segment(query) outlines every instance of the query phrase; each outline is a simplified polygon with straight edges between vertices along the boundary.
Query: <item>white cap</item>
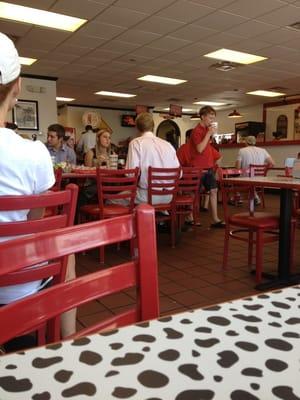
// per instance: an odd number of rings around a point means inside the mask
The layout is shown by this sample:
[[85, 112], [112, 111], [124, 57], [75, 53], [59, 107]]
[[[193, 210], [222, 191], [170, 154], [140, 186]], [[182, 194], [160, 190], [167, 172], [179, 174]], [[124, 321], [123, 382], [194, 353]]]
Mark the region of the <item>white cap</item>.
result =
[[16, 79], [20, 74], [21, 69], [20, 64], [18, 53], [15, 47], [13, 42], [4, 34], [0, 32], [0, 84], [4, 85], [9, 83]]

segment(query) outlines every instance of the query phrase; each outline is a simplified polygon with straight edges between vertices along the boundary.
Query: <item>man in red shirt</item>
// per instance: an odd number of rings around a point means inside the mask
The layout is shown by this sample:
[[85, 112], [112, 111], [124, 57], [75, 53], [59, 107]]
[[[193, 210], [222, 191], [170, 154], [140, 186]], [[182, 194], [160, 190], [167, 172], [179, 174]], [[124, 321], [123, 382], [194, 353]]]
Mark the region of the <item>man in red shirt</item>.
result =
[[218, 217], [217, 210], [217, 184], [213, 169], [216, 159], [216, 151], [211, 144], [211, 138], [217, 131], [216, 125], [214, 124], [216, 115], [215, 110], [209, 106], [205, 106], [200, 109], [199, 113], [201, 121], [193, 130], [188, 144], [191, 161], [191, 165], [208, 171], [203, 174], [202, 183], [206, 190], [210, 192], [210, 199], [211, 211], [213, 222], [211, 225], [212, 228], [223, 228], [225, 225], [223, 221]]

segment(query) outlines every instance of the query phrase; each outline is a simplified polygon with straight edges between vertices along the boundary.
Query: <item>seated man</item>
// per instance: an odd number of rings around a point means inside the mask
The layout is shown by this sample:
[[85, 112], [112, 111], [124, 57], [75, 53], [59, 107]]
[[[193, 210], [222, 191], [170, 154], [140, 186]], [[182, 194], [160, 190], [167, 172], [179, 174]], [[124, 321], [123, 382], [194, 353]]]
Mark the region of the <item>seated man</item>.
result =
[[58, 163], [65, 162], [76, 165], [76, 155], [73, 149], [68, 146], [64, 143], [65, 131], [64, 127], [59, 124], [53, 124], [48, 127], [47, 140], [46, 146], [49, 152], [52, 159], [53, 163]]
[[[139, 167], [141, 172], [137, 191], [136, 202], [138, 204], [148, 202], [148, 195], [147, 191], [148, 185], [148, 170], [149, 166], [157, 168], [177, 168], [180, 166], [176, 154], [174, 147], [169, 143], [153, 134], [154, 124], [152, 114], [146, 112], [138, 115], [136, 119], [136, 128], [137, 126], [139, 136], [130, 142], [126, 164], [126, 168], [132, 169], [138, 167]], [[168, 201], [167, 196], [155, 196], [154, 202], [164, 202]]]

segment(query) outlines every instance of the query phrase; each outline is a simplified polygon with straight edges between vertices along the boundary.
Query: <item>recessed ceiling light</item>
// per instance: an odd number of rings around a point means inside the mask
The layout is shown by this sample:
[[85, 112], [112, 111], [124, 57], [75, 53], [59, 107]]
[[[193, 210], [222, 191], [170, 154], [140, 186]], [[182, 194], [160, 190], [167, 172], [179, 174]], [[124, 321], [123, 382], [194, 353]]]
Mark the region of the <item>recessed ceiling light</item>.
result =
[[165, 77], [153, 75], [146, 75], [136, 79], [139, 79], [137, 80], [147, 81], [151, 82], [164, 84], [171, 85], [176, 85], [181, 84], [187, 82], [187, 80], [176, 79], [172, 78]]
[[20, 64], [29, 66], [33, 64], [33, 63], [37, 61], [37, 59], [25, 57], [19, 57]]
[[213, 106], [222, 106], [227, 104], [225, 103], [220, 102], [208, 101], [200, 101], [192, 103], [195, 104], [202, 105]]
[[99, 95], [108, 96], [118, 97], [127, 98], [135, 97], [136, 96], [135, 94], [121, 93], [117, 92], [103, 91], [95, 92], [95, 94]]
[[57, 102], [58, 101], [69, 102], [76, 100], [74, 98], [62, 97], [56, 97]]
[[276, 97], [285, 95], [285, 93], [277, 92], [273, 91], [261, 90], [257, 90], [255, 91], [247, 92], [246, 94], [261, 96], [266, 97]]
[[42, 26], [63, 30], [74, 32], [82, 25], [88, 20], [78, 18], [56, 13], [38, 9], [34, 8], [17, 5], [4, 2], [0, 2], [0, 18]]
[[[194, 112], [194, 110], [189, 108], [182, 108], [182, 112]], [[163, 111], [169, 111], [169, 107], [165, 108], [163, 108]]]
[[238, 63], [243, 64], [250, 64], [268, 59], [265, 57], [259, 56], [247, 53], [231, 50], [222, 48], [214, 52], [204, 55], [204, 57], [212, 58], [220, 60], [229, 61]]

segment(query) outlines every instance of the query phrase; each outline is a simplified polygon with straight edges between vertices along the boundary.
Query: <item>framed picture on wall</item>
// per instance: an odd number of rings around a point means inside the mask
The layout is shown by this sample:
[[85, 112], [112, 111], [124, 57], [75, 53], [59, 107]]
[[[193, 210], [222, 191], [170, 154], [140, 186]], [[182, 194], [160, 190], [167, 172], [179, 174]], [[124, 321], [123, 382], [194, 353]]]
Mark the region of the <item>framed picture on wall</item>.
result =
[[38, 102], [33, 100], [18, 100], [16, 104], [13, 109], [13, 122], [17, 125], [19, 130], [39, 130], [38, 106]]

